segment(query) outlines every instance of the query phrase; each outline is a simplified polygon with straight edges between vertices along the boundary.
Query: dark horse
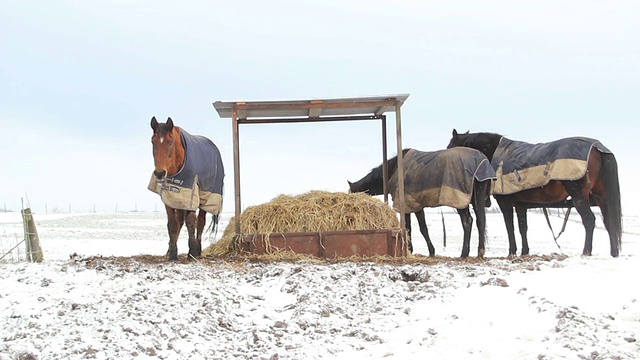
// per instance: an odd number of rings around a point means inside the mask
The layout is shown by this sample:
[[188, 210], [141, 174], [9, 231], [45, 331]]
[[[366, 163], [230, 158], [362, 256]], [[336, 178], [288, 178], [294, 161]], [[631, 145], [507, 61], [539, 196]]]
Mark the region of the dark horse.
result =
[[[154, 116], [151, 120], [153, 153], [155, 169], [148, 187], [151, 191], [158, 193], [165, 205], [168, 220], [167, 225], [169, 237], [169, 247], [168, 252], [169, 260], [178, 260], [177, 241], [182, 227], [185, 222], [187, 227], [189, 248], [188, 259], [200, 256], [202, 251], [201, 240], [206, 221], [207, 211], [213, 215], [211, 231], [215, 231], [222, 205], [222, 201], [224, 170], [219, 151], [215, 144], [203, 136], [193, 135], [174, 125], [172, 119], [168, 118], [167, 123], [158, 123]], [[196, 209], [198, 213], [196, 219]]]
[[498, 178], [492, 192], [503, 214], [509, 238], [509, 256], [515, 255], [517, 250], [515, 240], [513, 218], [513, 210], [515, 206], [522, 243], [522, 256], [529, 253], [526, 212], [527, 208], [540, 207], [575, 207], [581, 216], [586, 234], [583, 255], [591, 255], [595, 216], [590, 207], [596, 205], [600, 207], [604, 223], [609, 235], [611, 256], [618, 257], [621, 245], [622, 229], [622, 214], [617, 162], [613, 154], [597, 140], [578, 137], [564, 139], [542, 144], [531, 144], [511, 140], [496, 133], [466, 133], [460, 134], [454, 129], [448, 147], [464, 146], [478, 149], [486, 155], [496, 170]]
[[[489, 199], [490, 183], [495, 177], [495, 173], [484, 155], [477, 151], [458, 151], [444, 150], [433, 152], [422, 152], [406, 148], [403, 152], [403, 165], [405, 177], [405, 209], [409, 211], [405, 215], [405, 224], [409, 237], [409, 250], [412, 252], [410, 212], [414, 213], [418, 222], [420, 230], [426, 241], [430, 256], [435, 256], [435, 249], [429, 236], [425, 220], [424, 208], [445, 205], [455, 207], [460, 217], [464, 231], [463, 245], [461, 257], [468, 257], [470, 250], [470, 242], [473, 219], [469, 210], [469, 204], [472, 203], [477, 219], [477, 226], [479, 234], [478, 257], [483, 257], [485, 250], [485, 206], [490, 206]], [[383, 165], [380, 165], [355, 183], [348, 182], [351, 192], [364, 192], [370, 195], [383, 195]], [[397, 156], [388, 160], [389, 186], [394, 197], [394, 180], [398, 164]], [[459, 184], [464, 183], [465, 191], [455, 190], [453, 195], [447, 190], [440, 189], [450, 185], [449, 180]]]

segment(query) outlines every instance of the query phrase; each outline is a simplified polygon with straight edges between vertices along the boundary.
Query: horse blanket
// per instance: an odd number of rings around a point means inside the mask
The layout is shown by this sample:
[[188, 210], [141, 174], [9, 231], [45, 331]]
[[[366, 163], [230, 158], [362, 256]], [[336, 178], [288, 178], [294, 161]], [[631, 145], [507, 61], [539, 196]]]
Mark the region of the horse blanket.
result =
[[[495, 179], [495, 172], [485, 155], [475, 149], [464, 147], [456, 147], [449, 149], [431, 152], [424, 152], [413, 149], [408, 150], [403, 158], [402, 164], [404, 172], [405, 213], [415, 212], [427, 207], [449, 206], [458, 209], [466, 208], [470, 204], [475, 180], [480, 181]], [[388, 182], [393, 201], [393, 206], [398, 212], [397, 201], [399, 194], [397, 170]]]
[[540, 187], [546, 185], [552, 180], [576, 180], [582, 178], [586, 173], [589, 155], [593, 148], [603, 153], [612, 153], [597, 140], [584, 137], [574, 137], [566, 138], [547, 143], [533, 144], [512, 140], [502, 137], [492, 159], [491, 164], [496, 171], [497, 179], [492, 189], [492, 194], [506, 195], [529, 189]]
[[189, 210], [195, 210], [199, 208], [213, 214], [219, 214], [222, 208], [224, 169], [220, 153], [216, 145], [206, 137], [197, 135], [192, 135], [181, 128], [182, 141], [185, 147], [186, 158], [183, 167], [177, 174], [167, 177], [159, 182], [153, 174], [147, 189], [159, 194], [164, 204], [176, 209]]

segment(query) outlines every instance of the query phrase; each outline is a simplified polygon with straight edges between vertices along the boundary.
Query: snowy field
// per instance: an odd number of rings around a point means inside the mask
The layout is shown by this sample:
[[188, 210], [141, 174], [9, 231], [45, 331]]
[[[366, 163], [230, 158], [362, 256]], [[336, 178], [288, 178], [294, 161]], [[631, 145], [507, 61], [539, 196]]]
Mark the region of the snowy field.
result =
[[[405, 264], [307, 261], [272, 263], [234, 261], [166, 262], [145, 255], [163, 255], [167, 249], [166, 221], [164, 213], [34, 214], [45, 258], [44, 263], [0, 262], [0, 359], [324, 359], [640, 359], [640, 224], [638, 216], [624, 218], [625, 234], [620, 258], [610, 258], [608, 240], [600, 219], [594, 238], [593, 257], [581, 257], [584, 233], [582, 225], [571, 220], [557, 247], [542, 215], [529, 214], [531, 256], [506, 259], [508, 246], [502, 216], [498, 213], [488, 214], [488, 242], [486, 260], [459, 261], [462, 230], [456, 213], [445, 213], [448, 246], [443, 249], [440, 213], [427, 214], [429, 229], [442, 262]], [[1, 249], [23, 236], [20, 214], [3, 212], [0, 216]], [[414, 219], [415, 253], [426, 254], [427, 250]], [[182, 259], [187, 249], [185, 229], [178, 245]], [[477, 254], [477, 235], [474, 230], [471, 255]], [[563, 219], [552, 217], [555, 232], [559, 230]], [[223, 216], [218, 237], [226, 226], [230, 216]]]

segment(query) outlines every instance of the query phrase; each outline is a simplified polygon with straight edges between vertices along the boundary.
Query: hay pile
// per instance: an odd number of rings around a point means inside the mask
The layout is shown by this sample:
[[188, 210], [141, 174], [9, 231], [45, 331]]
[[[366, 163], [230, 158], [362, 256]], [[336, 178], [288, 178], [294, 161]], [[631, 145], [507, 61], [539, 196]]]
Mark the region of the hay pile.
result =
[[[274, 198], [271, 202], [247, 208], [241, 215], [241, 233], [246, 234], [264, 234], [298, 232], [315, 232], [353, 230], [367, 230], [396, 228], [400, 227], [396, 212], [389, 206], [380, 200], [363, 193], [351, 193], [316, 191], [312, 191], [297, 196], [283, 195]], [[235, 220], [231, 219], [220, 240], [203, 251], [204, 256], [221, 256], [230, 254], [230, 245], [235, 234]]]

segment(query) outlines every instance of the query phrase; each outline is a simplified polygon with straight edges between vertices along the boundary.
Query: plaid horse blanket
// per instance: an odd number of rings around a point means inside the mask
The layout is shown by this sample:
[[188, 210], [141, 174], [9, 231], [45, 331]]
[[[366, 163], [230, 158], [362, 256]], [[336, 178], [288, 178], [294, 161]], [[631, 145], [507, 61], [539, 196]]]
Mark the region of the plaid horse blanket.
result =
[[159, 194], [164, 204], [176, 209], [193, 210], [200, 208], [212, 214], [219, 214], [222, 208], [224, 169], [220, 153], [216, 145], [205, 136], [193, 135], [181, 128], [182, 139], [185, 147], [186, 157], [183, 168], [176, 174], [159, 182], [153, 174], [147, 189]]
[[[490, 179], [495, 179], [495, 172], [485, 155], [477, 150], [465, 147], [456, 147], [450, 149], [428, 152], [424, 152], [413, 149], [408, 150], [404, 156], [402, 164], [404, 172], [405, 208], [406, 213], [415, 212], [427, 207], [449, 206], [458, 209], [466, 208], [470, 204], [474, 186], [474, 181], [484, 181]], [[398, 210], [396, 203], [398, 198], [398, 179], [396, 171], [389, 180], [389, 186], [393, 199], [393, 207]]]
[[570, 137], [546, 143], [532, 144], [502, 137], [491, 162], [493, 167], [496, 171], [497, 179], [492, 189], [492, 194], [506, 195], [533, 188], [544, 186], [552, 180], [576, 180], [582, 178], [586, 172], [590, 153], [594, 148], [603, 153], [610, 153], [612, 152], [597, 140], [584, 137]]

